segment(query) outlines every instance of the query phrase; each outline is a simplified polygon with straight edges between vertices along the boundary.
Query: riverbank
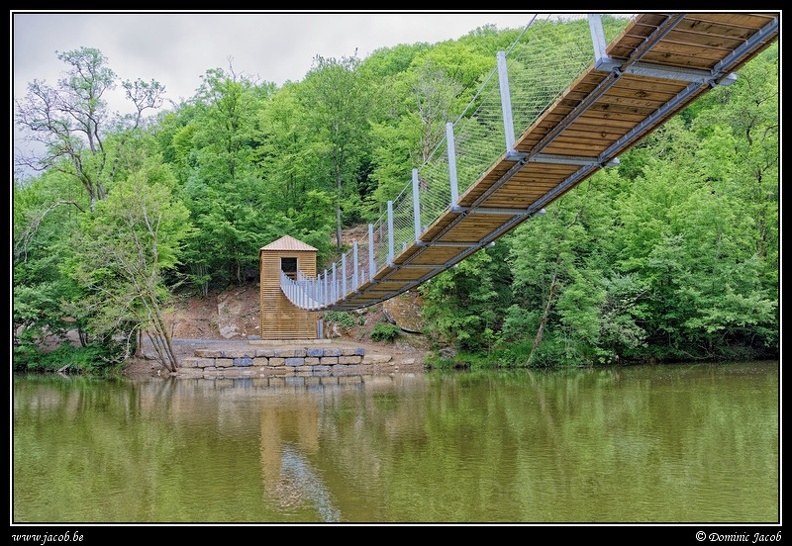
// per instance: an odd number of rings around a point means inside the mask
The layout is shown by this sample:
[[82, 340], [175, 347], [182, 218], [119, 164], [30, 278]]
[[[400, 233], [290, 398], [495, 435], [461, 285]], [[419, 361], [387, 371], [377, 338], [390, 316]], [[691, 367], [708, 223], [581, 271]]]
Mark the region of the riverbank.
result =
[[[177, 297], [163, 318], [172, 337], [174, 350], [179, 361], [196, 356], [195, 352], [207, 350], [235, 351], [249, 349], [253, 343], [257, 347], [265, 341], [260, 340], [260, 297], [258, 284], [233, 287], [202, 297], [197, 296]], [[346, 313], [325, 322], [326, 339], [313, 341], [331, 344], [335, 347], [360, 348], [373, 360], [377, 361], [372, 373], [389, 373], [397, 369], [401, 371], [423, 371], [423, 363], [430, 352], [426, 338], [418, 333], [422, 328], [420, 317], [421, 304], [418, 294], [410, 292], [372, 307]], [[166, 377], [170, 374], [156, 362], [154, 352], [148, 340], [144, 338], [143, 357], [130, 359], [123, 368], [123, 376], [155, 376]], [[371, 333], [379, 323], [397, 324], [402, 330], [392, 343], [372, 340]], [[281, 343], [269, 342], [286, 351], [304, 346], [287, 340]]]
[[[267, 348], [285, 352], [301, 349], [312, 345], [342, 349], [362, 349], [366, 359], [365, 372], [375, 374], [409, 372], [421, 372], [425, 370], [425, 362], [430, 352], [403, 341], [397, 341], [393, 343], [379, 343], [336, 339], [328, 340], [310, 340], [306, 342], [285, 340], [281, 342], [255, 340], [173, 339], [173, 347], [179, 362], [183, 362], [207, 351], [220, 351], [229, 352], [259, 350]], [[121, 373], [126, 377], [167, 377], [171, 374], [157, 361], [153, 350], [148, 343], [144, 343], [142, 358], [131, 358], [125, 365]]]

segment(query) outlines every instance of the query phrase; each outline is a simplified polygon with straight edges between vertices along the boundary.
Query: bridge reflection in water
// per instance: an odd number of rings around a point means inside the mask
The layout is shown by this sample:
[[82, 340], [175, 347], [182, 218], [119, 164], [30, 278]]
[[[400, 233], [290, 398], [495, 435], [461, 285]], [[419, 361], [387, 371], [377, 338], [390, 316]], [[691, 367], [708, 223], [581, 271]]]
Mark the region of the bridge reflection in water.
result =
[[[272, 378], [266, 379], [222, 380], [224, 389], [258, 393], [262, 396], [251, 395], [259, 402], [260, 424], [260, 456], [265, 502], [276, 502], [280, 511], [289, 511], [296, 515], [304, 511], [308, 514], [314, 514], [324, 522], [341, 522], [341, 512], [321, 469], [317, 468], [315, 458], [319, 456], [321, 431], [324, 408], [323, 396], [333, 397], [352, 391], [387, 392], [410, 385], [416, 377], [412, 374], [394, 375], [355, 375], [332, 377]], [[306, 392], [313, 395], [300, 396]]]
[[340, 520], [340, 511], [334, 506], [332, 497], [319, 474], [315, 470], [302, 452], [313, 453], [318, 452], [320, 412], [317, 399], [312, 398], [297, 407], [282, 404], [280, 398], [264, 399], [272, 403], [262, 403], [261, 414], [261, 454], [263, 485], [269, 499], [277, 501], [281, 510], [286, 509], [297, 511], [307, 509], [317, 513], [323, 522], [336, 522]]
[[[596, 15], [565, 23], [563, 32], [558, 32], [559, 18], [547, 13], [531, 22], [507, 52], [498, 52], [497, 65], [460, 118], [446, 125], [446, 136], [424, 165], [413, 170], [412, 179], [396, 199], [387, 203], [387, 211], [341, 259], [315, 277], [281, 278], [281, 290], [296, 306], [312, 310], [353, 310], [379, 303], [422, 284], [504, 235], [604, 167], [618, 163], [618, 157], [714, 86], [734, 83], [735, 71], [779, 39], [778, 13], [649, 13], [621, 19]], [[623, 29], [608, 46], [605, 30]]]

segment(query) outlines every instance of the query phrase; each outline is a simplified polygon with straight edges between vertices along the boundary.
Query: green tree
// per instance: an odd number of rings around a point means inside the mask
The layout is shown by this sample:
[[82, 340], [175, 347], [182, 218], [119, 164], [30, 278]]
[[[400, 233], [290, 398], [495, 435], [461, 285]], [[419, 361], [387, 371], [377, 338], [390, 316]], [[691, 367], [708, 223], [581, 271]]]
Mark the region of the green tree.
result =
[[729, 87], [717, 89], [706, 97], [711, 105], [692, 120], [691, 129], [701, 136], [706, 136], [705, 144], [697, 153], [697, 164], [717, 186], [716, 190], [734, 195], [745, 208], [744, 213], [754, 220], [747, 235], [752, 240], [758, 257], [765, 266], [763, 276], [770, 288], [777, 287], [779, 267], [779, 199], [780, 195], [779, 172], [780, 159], [779, 70], [778, 48], [777, 43], [741, 69], [737, 81]]
[[258, 85], [243, 75], [236, 74], [233, 70], [209, 69], [202, 78], [202, 84], [195, 97], [195, 106], [184, 126], [173, 132], [172, 146], [180, 159], [177, 171], [182, 178], [181, 198], [190, 210], [197, 233], [186, 244], [184, 262], [193, 284], [207, 294], [210, 286], [224, 286], [231, 282], [243, 283], [258, 266], [258, 250], [270, 233], [268, 220], [263, 210], [266, 191], [255, 165], [256, 133], [256, 112], [274, 89], [271, 84]]
[[492, 350], [496, 339], [496, 333], [500, 331], [503, 319], [503, 311], [509, 307], [511, 298], [510, 287], [511, 277], [505, 258], [508, 253], [508, 245], [500, 241], [495, 246], [479, 251], [452, 268], [440, 274], [420, 287], [425, 303], [421, 314], [427, 325], [426, 333], [438, 346], [453, 345], [456, 349], [473, 353]]
[[[38, 177], [14, 182], [13, 205], [13, 312], [14, 366], [39, 366], [40, 346], [50, 337], [64, 341], [68, 331], [78, 326], [67, 317], [63, 310], [64, 303], [79, 296], [79, 288], [63, 270], [62, 264], [72, 256], [69, 234], [77, 227], [81, 209], [87, 205], [87, 198], [74, 179], [56, 171], [47, 171]], [[72, 201], [76, 203], [72, 206], [62, 206]]]
[[321, 188], [317, 181], [311, 177], [310, 173], [316, 170], [315, 162], [319, 160], [310, 152], [310, 134], [306, 127], [306, 114], [300, 102], [296, 84], [289, 83], [275, 92], [258, 112], [257, 126], [259, 146], [253, 151], [256, 163], [268, 187], [272, 207], [284, 211], [291, 209], [299, 210], [304, 204], [304, 198], [307, 191]]
[[646, 335], [640, 325], [643, 287], [639, 279], [614, 270], [614, 261], [619, 246], [611, 241], [619, 228], [618, 219], [613, 213], [613, 203], [619, 200], [625, 184], [615, 171], [605, 170], [549, 206], [546, 213], [532, 218], [515, 230], [509, 261], [513, 276], [514, 304], [508, 310], [503, 329], [504, 344], [512, 345], [510, 360], [527, 366], [588, 365], [614, 362], [632, 350], [643, 346]]
[[308, 123], [316, 132], [316, 139], [312, 148], [321, 157], [327, 161], [326, 170], [334, 185], [336, 222], [336, 243], [338, 250], [342, 249], [341, 233], [343, 225], [342, 211], [345, 202], [355, 207], [355, 194], [353, 190], [360, 177], [360, 168], [363, 164], [367, 148], [369, 96], [357, 71], [360, 61], [355, 57], [345, 57], [339, 60], [317, 56], [301, 87], [301, 96], [308, 115]]
[[152, 159], [138, 172], [118, 184], [107, 198], [97, 205], [95, 214], [83, 217], [83, 234], [80, 240], [80, 253], [75, 257], [74, 274], [86, 288], [89, 295], [80, 305], [90, 313], [89, 329], [92, 336], [99, 339], [119, 341], [123, 348], [122, 359], [130, 356], [136, 346], [139, 333], [143, 332], [150, 338], [161, 362], [170, 371], [176, 371], [178, 362], [172, 348], [170, 336], [163, 319], [163, 304], [168, 300], [168, 291], [162, 280], [162, 271], [176, 268], [183, 242], [190, 232], [189, 210], [173, 198], [172, 191], [175, 181], [168, 168]]
[[619, 267], [624, 273], [638, 276], [647, 288], [644, 300], [646, 311], [644, 327], [650, 335], [649, 340], [659, 358], [683, 359], [744, 356], [734, 353], [755, 343], [773, 345], [775, 336], [771, 333], [776, 329], [777, 291], [762, 282], [762, 261], [756, 252], [754, 220], [743, 202], [733, 195], [715, 191], [706, 178], [698, 174], [695, 148], [685, 157], [682, 152], [673, 154], [674, 162], [658, 161], [648, 166], [632, 186], [629, 197], [617, 205], [623, 227], [617, 237], [622, 249]]
[[125, 138], [120, 138], [114, 147], [107, 146], [106, 141], [109, 134], [129, 134], [141, 125], [145, 112], [161, 107], [164, 88], [156, 81], [145, 82], [141, 80], [121, 82], [127, 98], [133, 106], [134, 112], [122, 117], [109, 111], [104, 95], [119, 84], [116, 74], [106, 65], [107, 60], [98, 49], [84, 47], [58, 54], [58, 58], [69, 66], [66, 76], [58, 81], [58, 87], [52, 87], [44, 82], [36, 80], [28, 84], [28, 91], [25, 97], [16, 103], [15, 122], [26, 134], [28, 139], [43, 145], [43, 152], [36, 156], [21, 153], [14, 155], [17, 165], [37, 170], [58, 170], [76, 178], [84, 188], [89, 198], [89, 209], [93, 210], [96, 202], [106, 196], [108, 183], [112, 182], [118, 169], [118, 162], [115, 155], [126, 142]]
[[[92, 214], [98, 203], [109, 195], [115, 183], [140, 164], [139, 158], [144, 155], [140, 139], [145, 115], [161, 106], [164, 88], [155, 81], [120, 81], [98, 49], [82, 48], [58, 54], [58, 58], [69, 66], [55, 87], [37, 79], [29, 83], [27, 94], [15, 104], [15, 122], [24, 134], [24, 140], [35, 144], [32, 152], [15, 151], [14, 161], [17, 167], [42, 173], [40, 177], [14, 180], [14, 241], [15, 333], [20, 346], [33, 353], [45, 334], [63, 335], [67, 329], [76, 329], [85, 345], [83, 315], [68, 313], [74, 303], [82, 300], [84, 290], [65, 267], [81, 249], [72, 245], [72, 236], [77, 230], [82, 216]], [[122, 86], [133, 112], [125, 115], [111, 112], [104, 96], [118, 85]]]
[[298, 85], [290, 83], [272, 94], [258, 111], [257, 128], [257, 139], [260, 143], [255, 150], [254, 155], [257, 171], [264, 186], [261, 197], [261, 207], [273, 231], [264, 243], [284, 235], [289, 234], [317, 248], [319, 261], [326, 259], [331, 249], [330, 240], [334, 222], [334, 193], [314, 174], [321, 169], [319, 163], [325, 159], [312, 153], [311, 134], [307, 127], [305, 109], [299, 99]]
[[523, 364], [528, 366], [565, 364], [586, 362], [586, 351], [581, 340], [595, 338], [597, 324], [595, 310], [605, 298], [602, 290], [595, 286], [593, 272], [586, 267], [586, 257], [592, 249], [588, 232], [589, 218], [588, 204], [576, 193], [554, 203], [544, 215], [538, 215], [516, 230], [510, 256], [515, 302], [508, 311], [504, 332], [505, 339], [530, 341], [530, 347]]

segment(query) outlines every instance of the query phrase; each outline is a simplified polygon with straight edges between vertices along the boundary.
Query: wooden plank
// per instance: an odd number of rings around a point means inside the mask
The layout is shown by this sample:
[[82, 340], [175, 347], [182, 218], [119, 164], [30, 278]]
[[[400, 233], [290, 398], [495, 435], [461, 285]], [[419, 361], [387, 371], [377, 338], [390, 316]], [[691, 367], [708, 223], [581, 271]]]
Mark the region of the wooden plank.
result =
[[414, 280], [434, 271], [437, 267], [427, 267], [423, 268], [407, 269], [407, 268], [394, 271], [388, 279], [389, 282], [395, 282], [400, 281], [402, 286], [413, 280]]
[[[492, 215], [474, 214], [461, 221], [450, 230], [437, 240], [442, 243], [477, 243], [483, 240], [491, 233], [495, 231], [505, 223], [513, 219], [515, 215]], [[463, 246], [460, 250], [464, 250]]]
[[423, 248], [423, 251], [417, 254], [414, 259], [409, 265], [412, 267], [420, 267], [424, 266], [428, 269], [435, 267], [444, 265], [451, 261], [462, 249], [455, 247], [432, 247], [428, 246]]
[[[392, 279], [378, 282], [373, 286], [372, 291], [379, 292], [393, 292], [398, 290], [404, 287], [408, 283], [404, 280], [400, 280]], [[409, 281], [413, 279], [411, 278], [406, 280]]]
[[[590, 68], [582, 74], [536, 119], [516, 138], [515, 149], [520, 153], [597, 157], [618, 143], [620, 148], [609, 150], [613, 157], [634, 145], [709, 89], [705, 84], [659, 116], [660, 109], [689, 88], [689, 82], [626, 73], [612, 83], [611, 87], [589, 104], [588, 98], [609, 75], [606, 71]], [[411, 241], [405, 251], [397, 253], [393, 267], [384, 267], [374, 278], [382, 281], [364, 284], [365, 294], [355, 294], [345, 305], [364, 305], [396, 295], [418, 281], [436, 275], [445, 267], [477, 251], [482, 242], [510, 231], [525, 220], [523, 216], [446, 213], [421, 234], [421, 239], [430, 246], [421, 246]], [[651, 46], [637, 61], [677, 68], [695, 68], [709, 70], [776, 17], [777, 13], [740, 13], [686, 14], [679, 24]], [[561, 197], [599, 168], [594, 168], [578, 180], [570, 179], [582, 169], [580, 165], [526, 162], [509, 180], [503, 179], [517, 163], [502, 156], [463, 192], [459, 202], [462, 207], [470, 207], [477, 203], [483, 207], [525, 210], [552, 191], [554, 200]], [[616, 60], [632, 59], [634, 53], [674, 13], [650, 13], [638, 15], [608, 48], [608, 55]], [[763, 50], [779, 36], [777, 31], [729, 68], [734, 71]], [[537, 146], [574, 112], [577, 117], [562, 128], [541, 150]], [[473, 246], [431, 246], [436, 242], [473, 244]], [[569, 180], [573, 182], [562, 189], [560, 185]], [[576, 111], [585, 104], [585, 112]], [[521, 114], [515, 111], [515, 121]]]

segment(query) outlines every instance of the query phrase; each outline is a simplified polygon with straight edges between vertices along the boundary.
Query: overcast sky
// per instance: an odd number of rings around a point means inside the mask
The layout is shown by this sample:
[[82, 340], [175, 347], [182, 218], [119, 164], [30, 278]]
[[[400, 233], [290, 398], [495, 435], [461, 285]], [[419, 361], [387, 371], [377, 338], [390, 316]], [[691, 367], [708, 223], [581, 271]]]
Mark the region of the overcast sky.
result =
[[57, 53], [87, 47], [99, 49], [108, 59], [108, 66], [123, 80], [156, 80], [165, 86], [167, 99], [177, 101], [192, 97], [207, 69], [233, 67], [234, 71], [256, 81], [269, 81], [281, 86], [287, 81], [301, 81], [318, 55], [329, 59], [356, 55], [362, 60], [378, 48], [420, 42], [434, 43], [459, 38], [481, 26], [493, 24], [499, 29], [524, 28], [535, 15], [527, 12], [383, 12], [379, 13], [305, 12], [133, 12], [124, 13], [74, 12], [45, 12], [14, 10], [12, 14], [13, 49], [13, 95], [18, 98], [25, 95], [27, 84], [34, 79], [43, 80], [54, 86], [67, 65], [57, 59]]

